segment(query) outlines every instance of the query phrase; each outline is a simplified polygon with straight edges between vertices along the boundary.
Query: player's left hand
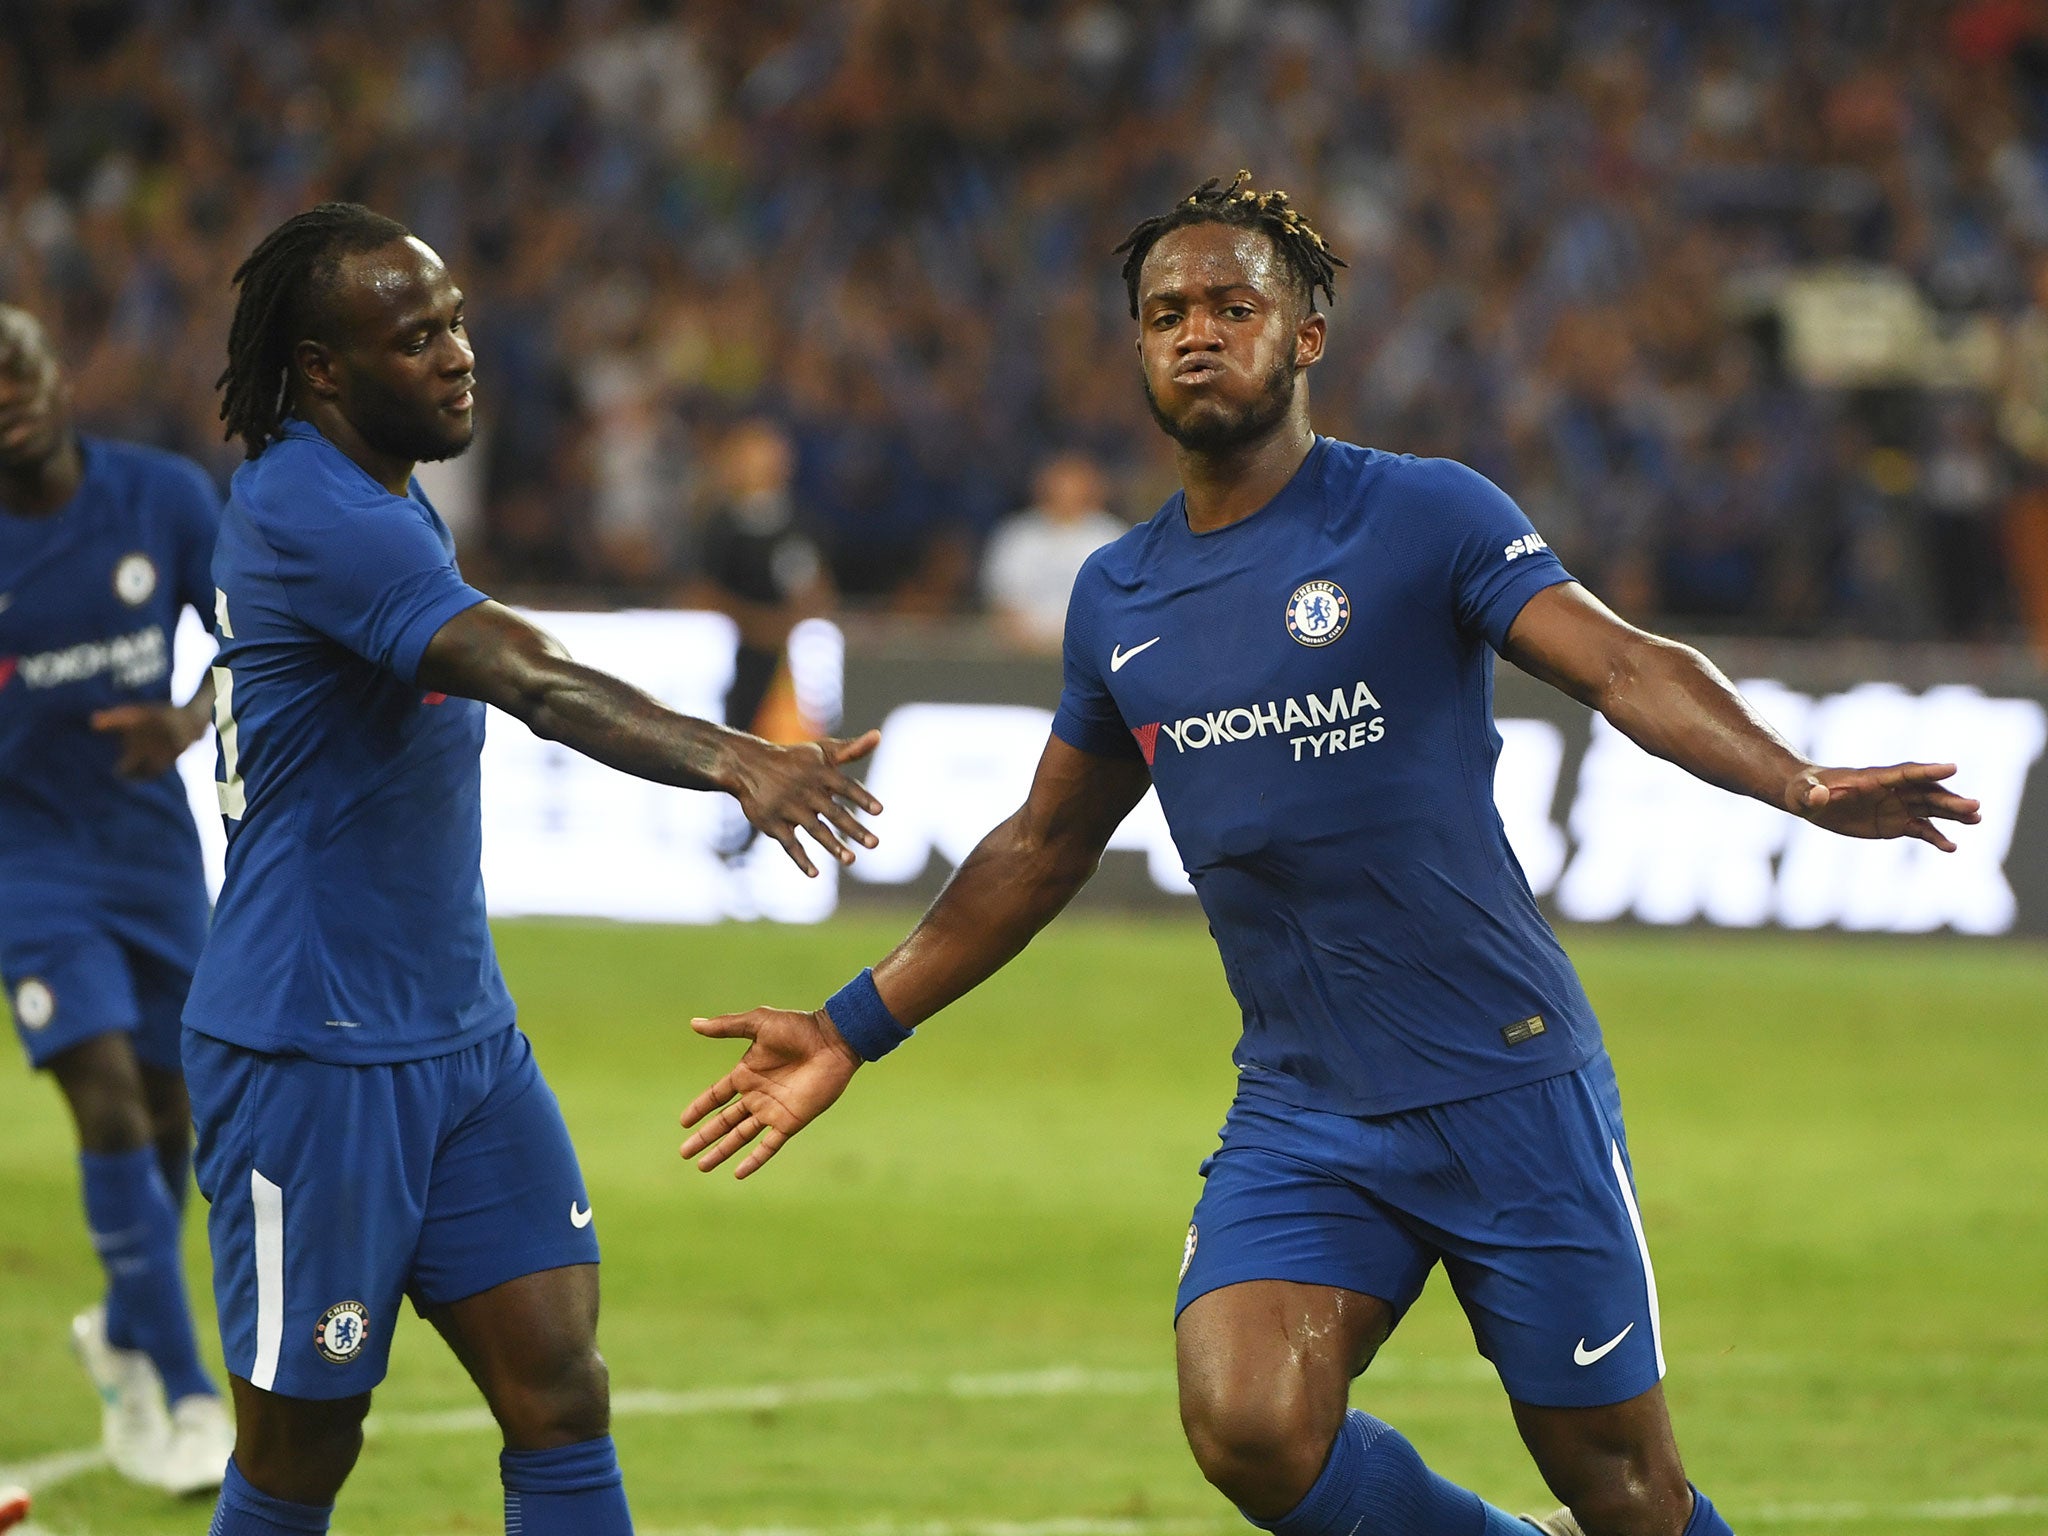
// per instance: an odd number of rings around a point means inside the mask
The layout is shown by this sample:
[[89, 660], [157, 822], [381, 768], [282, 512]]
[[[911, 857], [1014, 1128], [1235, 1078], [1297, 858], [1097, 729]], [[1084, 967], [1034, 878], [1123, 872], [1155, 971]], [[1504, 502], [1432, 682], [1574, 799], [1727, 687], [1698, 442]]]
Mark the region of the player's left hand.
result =
[[203, 735], [204, 722], [187, 708], [165, 703], [120, 705], [92, 713], [88, 722], [94, 731], [114, 734], [120, 739], [116, 773], [131, 778], [155, 778], [169, 769], [183, 752]]
[[680, 1116], [683, 1127], [696, 1127], [679, 1149], [683, 1158], [696, 1158], [699, 1171], [710, 1172], [750, 1143], [756, 1143], [734, 1172], [744, 1180], [774, 1156], [788, 1140], [837, 1101], [862, 1062], [822, 1009], [809, 1013], [762, 1007], [738, 1014], [692, 1019], [692, 1028], [708, 1038], [742, 1038], [752, 1042], [735, 1068], [692, 1102]]
[[1957, 772], [1955, 764], [1906, 763], [1885, 767], [1854, 769], [1816, 768], [1796, 776], [1786, 790], [1785, 807], [1800, 818], [1842, 835], [1870, 839], [1917, 838], [1947, 853], [1957, 846], [1934, 825], [1935, 818], [1971, 825], [1980, 821], [1980, 802], [1951, 792], [1941, 783]]

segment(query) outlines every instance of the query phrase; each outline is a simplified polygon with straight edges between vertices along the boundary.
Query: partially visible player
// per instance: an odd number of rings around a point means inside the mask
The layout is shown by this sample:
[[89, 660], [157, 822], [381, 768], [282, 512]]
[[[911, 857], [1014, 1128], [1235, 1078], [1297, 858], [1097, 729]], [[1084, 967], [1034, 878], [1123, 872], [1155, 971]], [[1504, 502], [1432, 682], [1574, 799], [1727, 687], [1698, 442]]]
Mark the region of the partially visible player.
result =
[[1612, 1066], [1588, 1001], [1510, 851], [1493, 797], [1492, 661], [1496, 652], [1597, 709], [1639, 744], [1712, 782], [1848, 836], [1913, 837], [1951, 851], [1931, 817], [1976, 822], [1978, 805], [1941, 787], [1952, 765], [1825, 769], [1794, 754], [1696, 651], [1627, 626], [1574, 582], [1510, 499], [1468, 467], [1359, 448], [1312, 432], [1304, 372], [1321, 357], [1334, 258], [1283, 194], [1257, 191], [1212, 181], [1129, 237], [1125, 273], [1147, 399], [1176, 446], [1184, 492], [1084, 566], [1068, 612], [1064, 693], [1026, 805], [976, 847], [909, 938], [815, 1013], [758, 1010], [698, 1023], [703, 1034], [753, 1040], [738, 1066], [687, 1109], [684, 1151], [709, 1169], [759, 1139], [737, 1170], [749, 1175], [838, 1097], [856, 1070], [1011, 960], [1087, 880], [1119, 823], [1155, 784], [1243, 1012], [1239, 1088], [1186, 1239], [1176, 1313], [1182, 1421], [1202, 1471], [1255, 1523], [1284, 1536], [1527, 1536], [1531, 1526], [1445, 1481], [1391, 1425], [1347, 1406], [1347, 1393], [1441, 1261], [1545, 1480], [1568, 1506], [1539, 1523], [1560, 1536], [1725, 1536], [1730, 1528], [1686, 1479], [1665, 1408], [1660, 1324]]
[[874, 841], [850, 810], [880, 808], [840, 767], [870, 752], [878, 737], [784, 746], [675, 713], [624, 682], [574, 662], [544, 633], [462, 581], [448, 531], [411, 476], [415, 464], [460, 454], [473, 438], [474, 368], [461, 293], [437, 255], [398, 223], [353, 204], [322, 204], [273, 230], [240, 268], [221, 416], [244, 447], [213, 563], [220, 802], [229, 835], [225, 885], [185, 1015], [184, 1056], [194, 1107], [223, 1338], [240, 1430], [214, 1519], [213, 1536], [322, 1531], [359, 1452], [371, 1390], [384, 1376], [397, 1308], [407, 1295], [452, 1346], [502, 1427], [506, 1529], [524, 1536], [617, 1536], [631, 1529], [597, 1342], [598, 1250], [591, 1203], [558, 1106], [519, 1030], [484, 915], [479, 777], [486, 702], [611, 767], [665, 784], [732, 792], [748, 819], [815, 875], [797, 829], [843, 862]]
[[105, 1300], [73, 1321], [74, 1343], [103, 1400], [103, 1440], [112, 1465], [126, 1477], [186, 1494], [219, 1484], [232, 1434], [218, 1389], [199, 1361], [182, 1266], [179, 1227], [190, 1176], [189, 1114], [179, 1061], [179, 1015], [206, 930], [207, 900], [197, 833], [174, 760], [204, 733], [211, 685], [180, 706], [169, 701], [172, 639], [183, 607], [211, 616], [210, 562], [220, 501], [199, 467], [162, 451], [76, 433], [65, 376], [40, 324], [22, 309], [0, 305], [0, 964], [18, 1033], [33, 1066], [53, 1076], [76, 1122], [87, 1223], [108, 1278]]

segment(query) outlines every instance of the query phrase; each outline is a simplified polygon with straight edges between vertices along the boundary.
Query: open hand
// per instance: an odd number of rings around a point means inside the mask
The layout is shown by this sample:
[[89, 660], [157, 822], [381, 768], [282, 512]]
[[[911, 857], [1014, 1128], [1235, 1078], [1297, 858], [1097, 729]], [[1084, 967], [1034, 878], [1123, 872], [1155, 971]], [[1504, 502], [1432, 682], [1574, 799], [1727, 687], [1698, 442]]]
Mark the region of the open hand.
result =
[[1842, 835], [1869, 839], [1916, 838], [1948, 853], [1956, 847], [1933, 823], [1936, 818], [1970, 825], [1980, 821], [1980, 802], [1953, 793], [1941, 784], [1956, 772], [1955, 764], [1906, 763], [1887, 767], [1854, 769], [1816, 768], [1797, 776], [1786, 789], [1786, 808], [1803, 819]]
[[799, 827], [841, 864], [852, 864], [855, 856], [846, 841], [871, 849], [878, 839], [851, 814], [854, 808], [876, 815], [884, 808], [859, 782], [842, 772], [840, 766], [869, 756], [879, 743], [880, 733], [872, 729], [854, 740], [832, 739], [786, 746], [763, 742], [751, 744], [739, 761], [733, 790], [749, 822], [781, 844], [792, 860], [809, 877], [818, 871], [795, 834]]
[[165, 703], [119, 705], [92, 713], [89, 723], [93, 731], [114, 734], [120, 739], [116, 773], [128, 778], [153, 779], [172, 767], [180, 755], [204, 733], [204, 722], [187, 708]]
[[809, 1013], [762, 1007], [738, 1014], [692, 1020], [692, 1028], [709, 1038], [741, 1038], [752, 1042], [735, 1067], [684, 1109], [681, 1125], [695, 1128], [679, 1149], [683, 1158], [696, 1158], [699, 1171], [711, 1171], [758, 1138], [757, 1143], [735, 1170], [736, 1177], [745, 1179], [776, 1154], [789, 1139], [836, 1102], [862, 1061], [821, 1010]]

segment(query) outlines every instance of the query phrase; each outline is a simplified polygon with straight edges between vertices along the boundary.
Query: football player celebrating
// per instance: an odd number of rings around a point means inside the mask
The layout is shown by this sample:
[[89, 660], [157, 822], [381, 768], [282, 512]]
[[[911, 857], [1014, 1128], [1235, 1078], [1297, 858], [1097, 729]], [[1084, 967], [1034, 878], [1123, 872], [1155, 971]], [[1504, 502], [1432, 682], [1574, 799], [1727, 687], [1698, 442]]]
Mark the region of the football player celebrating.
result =
[[108, 1279], [104, 1301], [73, 1320], [73, 1342], [103, 1401], [103, 1446], [118, 1473], [183, 1494], [219, 1484], [233, 1433], [218, 1389], [199, 1361], [182, 1265], [179, 1228], [190, 1177], [189, 1115], [179, 1056], [179, 1016], [207, 928], [207, 900], [198, 835], [174, 760], [204, 733], [211, 684], [180, 706], [170, 702], [171, 644], [182, 608], [211, 617], [210, 562], [220, 503], [199, 466], [161, 451], [75, 432], [68, 384], [43, 328], [28, 312], [0, 305], [0, 969], [29, 1061], [55, 1078], [76, 1124], [87, 1222]]
[[[1635, 741], [1711, 782], [1848, 836], [1917, 838], [1951, 850], [1933, 818], [1975, 822], [1977, 805], [1942, 788], [1950, 765], [1823, 769], [1794, 754], [1696, 651], [1628, 626], [1575, 583], [1510, 498], [1464, 465], [1383, 453], [1314, 435], [1304, 373], [1321, 358], [1335, 257], [1283, 194], [1256, 190], [1210, 181], [1121, 246], [1146, 397], [1176, 449], [1184, 492], [1084, 566], [1068, 612], [1063, 696], [1026, 804], [978, 845], [907, 940], [813, 1013], [765, 1009], [698, 1022], [702, 1034], [752, 1040], [738, 1066], [687, 1108], [685, 1154], [750, 1175], [839, 1096], [856, 1070], [1013, 958], [1090, 877], [1114, 829], [1155, 784], [1244, 1015], [1239, 1086], [1188, 1235], [1176, 1327], [1182, 1421], [1201, 1470], [1255, 1523], [1286, 1536], [1529, 1536], [1530, 1527], [1598, 1536], [1726, 1536], [1728, 1526], [1686, 1479], [1666, 1412], [1656, 1296], [1612, 1068], [1587, 999], [1511, 853], [1495, 806], [1491, 671], [1495, 651], [1600, 711]], [[1396, 1428], [1348, 1406], [1348, 1393], [1440, 1261], [1501, 1378], [1526, 1445], [1566, 1509], [1527, 1523], [1435, 1475]]]
[[213, 565], [220, 801], [229, 836], [224, 890], [185, 1012], [184, 1048], [238, 1433], [212, 1536], [322, 1531], [359, 1452], [370, 1390], [383, 1378], [397, 1307], [407, 1295], [455, 1349], [502, 1427], [506, 1527], [527, 1536], [618, 1536], [632, 1528], [609, 1426], [607, 1377], [596, 1347], [598, 1249], [590, 1201], [554, 1095], [539, 1075], [493, 954], [480, 875], [479, 763], [486, 702], [607, 765], [665, 784], [731, 791], [749, 819], [815, 874], [797, 828], [836, 859], [875, 842], [850, 811], [880, 806], [840, 770], [879, 738], [782, 746], [678, 714], [621, 681], [572, 661], [549, 637], [462, 580], [447, 529], [411, 476], [414, 464], [458, 455], [472, 440], [475, 379], [461, 293], [436, 254], [399, 224], [353, 204], [326, 203], [284, 222], [240, 267], [221, 415], [249, 459], [235, 474]]

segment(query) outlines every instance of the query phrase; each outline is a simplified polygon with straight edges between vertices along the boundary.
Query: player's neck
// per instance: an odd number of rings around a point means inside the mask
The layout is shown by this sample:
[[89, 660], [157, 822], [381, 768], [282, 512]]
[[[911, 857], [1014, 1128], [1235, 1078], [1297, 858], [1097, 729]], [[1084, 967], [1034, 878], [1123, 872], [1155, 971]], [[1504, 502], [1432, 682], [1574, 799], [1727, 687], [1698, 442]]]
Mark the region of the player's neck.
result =
[[66, 431], [59, 450], [37, 464], [18, 471], [0, 471], [0, 510], [19, 517], [36, 518], [52, 515], [67, 505], [77, 493], [83, 474], [82, 458], [75, 434]]
[[1185, 513], [1190, 530], [1196, 533], [1212, 532], [1247, 518], [1268, 504], [1293, 478], [1315, 443], [1305, 412], [1291, 411], [1266, 435], [1221, 450], [1205, 451], [1177, 447], [1176, 462], [1185, 493]]
[[390, 493], [401, 498], [408, 495], [415, 464], [377, 449], [368, 443], [343, 413], [323, 401], [299, 412], [310, 424]]

